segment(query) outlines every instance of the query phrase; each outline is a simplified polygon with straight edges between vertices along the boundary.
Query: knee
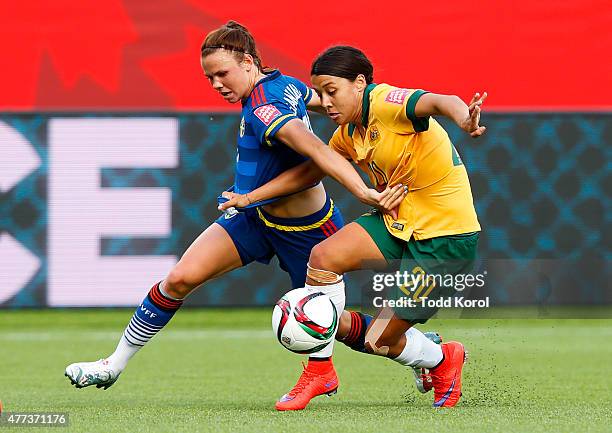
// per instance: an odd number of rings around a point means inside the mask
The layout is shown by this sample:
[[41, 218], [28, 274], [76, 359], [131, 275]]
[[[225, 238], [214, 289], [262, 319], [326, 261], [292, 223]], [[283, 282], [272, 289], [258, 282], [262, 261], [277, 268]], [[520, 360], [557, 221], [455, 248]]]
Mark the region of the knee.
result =
[[197, 284], [191, 280], [188, 270], [183, 267], [179, 263], [171, 270], [165, 279], [163, 288], [165, 293], [172, 297], [179, 299], [185, 298], [190, 293], [197, 287]]
[[309, 265], [314, 268], [323, 270], [332, 271], [341, 274], [344, 272], [340, 267], [336, 262], [335, 257], [331, 248], [326, 247], [325, 241], [314, 246], [310, 254], [309, 261]]

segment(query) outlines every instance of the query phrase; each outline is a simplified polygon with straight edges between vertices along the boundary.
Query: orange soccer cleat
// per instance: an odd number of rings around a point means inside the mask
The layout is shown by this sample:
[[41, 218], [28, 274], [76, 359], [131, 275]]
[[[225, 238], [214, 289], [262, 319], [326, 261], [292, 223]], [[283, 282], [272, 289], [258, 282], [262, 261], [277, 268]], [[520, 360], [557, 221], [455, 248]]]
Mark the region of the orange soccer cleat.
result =
[[428, 369], [424, 368], [417, 368], [413, 367], [413, 371], [415, 378], [415, 384], [418, 391], [422, 393], [427, 393], [433, 388], [433, 384], [431, 376]]
[[321, 361], [313, 361], [309, 360], [295, 386], [277, 402], [275, 406], [277, 410], [281, 411], [290, 410], [302, 410], [307, 406], [311, 399], [317, 396], [325, 394], [330, 396], [336, 393], [339, 385], [339, 381], [331, 360]]
[[438, 366], [430, 370], [431, 379], [434, 390], [434, 407], [452, 407], [456, 405], [461, 395], [461, 388], [462, 368], [467, 358], [467, 354], [462, 344], [458, 342], [451, 341], [447, 343], [442, 343], [443, 360]]

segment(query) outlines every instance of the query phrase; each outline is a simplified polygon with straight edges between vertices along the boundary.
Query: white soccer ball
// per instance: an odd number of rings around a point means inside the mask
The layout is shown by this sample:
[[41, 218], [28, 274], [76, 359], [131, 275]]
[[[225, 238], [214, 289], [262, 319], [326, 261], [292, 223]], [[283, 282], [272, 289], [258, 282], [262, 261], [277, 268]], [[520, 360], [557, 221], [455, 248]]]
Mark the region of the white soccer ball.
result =
[[338, 315], [335, 307], [330, 298], [322, 292], [305, 288], [298, 288], [288, 292], [277, 302], [274, 308], [272, 318], [272, 328], [278, 340], [284, 347], [293, 352], [303, 354], [316, 352], [324, 348], [333, 340], [338, 324]]

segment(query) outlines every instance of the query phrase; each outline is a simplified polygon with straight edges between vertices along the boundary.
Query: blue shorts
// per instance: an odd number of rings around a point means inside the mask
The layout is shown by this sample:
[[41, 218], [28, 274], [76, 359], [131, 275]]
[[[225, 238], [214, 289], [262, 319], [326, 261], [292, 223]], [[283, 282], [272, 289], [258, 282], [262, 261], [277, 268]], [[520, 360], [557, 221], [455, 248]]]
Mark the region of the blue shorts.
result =
[[304, 287], [307, 265], [311, 249], [317, 244], [333, 234], [343, 226], [344, 222], [341, 213], [328, 196], [324, 207], [314, 214], [298, 218], [281, 218], [270, 215], [260, 208], [251, 208], [230, 217], [223, 215], [216, 220], [227, 232], [234, 242], [242, 261], [243, 266], [255, 261], [268, 264], [274, 255], [278, 257], [281, 268], [289, 273], [294, 288]]

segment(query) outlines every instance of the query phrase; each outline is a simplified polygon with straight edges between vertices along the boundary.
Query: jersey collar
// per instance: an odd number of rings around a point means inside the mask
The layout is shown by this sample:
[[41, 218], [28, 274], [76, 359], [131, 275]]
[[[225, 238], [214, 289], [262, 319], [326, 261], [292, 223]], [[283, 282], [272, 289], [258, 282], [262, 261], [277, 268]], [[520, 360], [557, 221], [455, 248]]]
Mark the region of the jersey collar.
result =
[[261, 79], [257, 82], [255, 87], [260, 84], [267, 81], [271, 81], [271, 80], [275, 79], [281, 75], [280, 70], [276, 69], [270, 72], [266, 73], [265, 72], [265, 77]]
[[[371, 91], [378, 85], [375, 83], [371, 83], [365, 88], [362, 103], [362, 125], [367, 128], [369, 116], [370, 102], [370, 98], [369, 98]], [[356, 124], [349, 123], [349, 127], [348, 132], [351, 137], [356, 127]]]
[[[281, 75], [280, 70], [276, 69], [270, 72], [266, 73], [265, 72], [265, 77], [261, 79], [255, 84], [254, 88], [265, 82], [273, 80], [277, 78]], [[241, 101], [242, 105], [245, 106], [250, 99], [251, 95], [249, 95], [249, 97]]]

